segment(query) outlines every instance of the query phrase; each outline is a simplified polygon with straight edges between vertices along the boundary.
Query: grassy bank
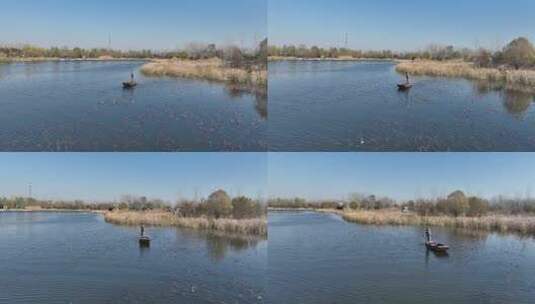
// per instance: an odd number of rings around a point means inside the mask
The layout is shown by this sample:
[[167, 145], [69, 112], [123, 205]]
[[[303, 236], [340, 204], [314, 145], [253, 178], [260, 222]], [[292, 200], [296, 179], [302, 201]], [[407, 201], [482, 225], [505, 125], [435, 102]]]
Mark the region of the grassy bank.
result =
[[216, 58], [211, 59], [195, 60], [182, 60], [178, 59], [164, 60], [155, 60], [142, 66], [141, 71], [145, 76], [150, 76], [163, 77], [161, 76], [205, 80], [247, 86], [251, 86], [264, 88], [267, 87], [267, 71], [258, 67], [240, 68], [233, 68], [225, 64], [223, 60]]
[[208, 230], [230, 233], [263, 236], [267, 236], [267, 222], [265, 218], [253, 219], [213, 219], [205, 217], [180, 217], [170, 212], [162, 211], [141, 212], [127, 211], [113, 211], [104, 213], [105, 220], [110, 223], [121, 225], [129, 225], [168, 226], [200, 230]]
[[535, 93], [535, 70], [519, 70], [491, 68], [478, 68], [472, 63], [461, 61], [444, 61], [444, 62], [428, 60], [417, 60], [415, 61], [404, 61], [399, 63], [396, 67], [396, 71], [413, 75], [444, 77], [459, 77], [473, 80], [486, 81], [493, 83], [498, 83], [502, 84], [504, 88], [509, 89]]
[[414, 213], [403, 213], [396, 209], [389, 210], [369, 211], [349, 211], [327, 210], [316, 210], [322, 212], [326, 212], [338, 214], [346, 221], [366, 225], [381, 225], [404, 226], [410, 225], [415, 226], [432, 226], [447, 227], [459, 229], [466, 229], [474, 231], [480, 231], [504, 233], [513, 233], [521, 235], [528, 235], [535, 236], [535, 216], [513, 216], [496, 214], [479, 217], [464, 217], [442, 216], [421, 216]]
[[400, 212], [399, 209], [389, 209], [373, 211], [338, 210], [334, 209], [293, 208], [269, 208], [270, 212], [294, 212], [310, 211], [324, 213], [336, 214], [342, 217], [345, 221], [365, 225], [412, 226], [433, 227], [445, 227], [457, 229], [465, 229], [473, 231], [487, 232], [508, 233], [523, 235], [535, 236], [535, 216], [531, 215], [522, 215], [517, 216], [496, 214], [479, 217], [428, 216], [421, 216], [413, 212], [407, 213]]

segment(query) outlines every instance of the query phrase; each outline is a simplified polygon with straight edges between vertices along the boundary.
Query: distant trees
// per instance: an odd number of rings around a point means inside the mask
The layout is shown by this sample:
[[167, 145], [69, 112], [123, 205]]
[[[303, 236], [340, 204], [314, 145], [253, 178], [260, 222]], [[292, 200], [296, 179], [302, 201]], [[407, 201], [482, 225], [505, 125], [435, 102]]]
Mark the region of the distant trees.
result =
[[34, 207], [45, 209], [70, 210], [126, 210], [144, 212], [144, 211], [163, 210], [173, 212], [182, 217], [196, 217], [244, 219], [257, 218], [265, 215], [267, 210], [262, 203], [243, 196], [232, 198], [224, 190], [219, 190], [212, 193], [207, 199], [198, 201], [182, 201], [173, 206], [171, 204], [160, 199], [153, 199], [143, 196], [123, 195], [118, 202], [105, 202], [93, 203], [80, 200], [67, 201], [39, 200], [31, 198], [18, 197], [10, 198], [0, 197], [0, 209], [26, 209]]
[[159, 52], [155, 52], [151, 50], [133, 50], [125, 51], [102, 48], [98, 48], [86, 49], [78, 47], [70, 48], [65, 47], [61, 48], [57, 47], [45, 48], [29, 45], [25, 45], [16, 47], [8, 46], [0, 46], [0, 58], [51, 58], [74, 59], [122, 58], [134, 58], [144, 59], [149, 58], [170, 59], [174, 58], [195, 60], [215, 58], [219, 58], [223, 60], [232, 67], [241, 67], [245, 65], [257, 65], [266, 66], [268, 53], [268, 41], [266, 37], [253, 49], [243, 49], [236, 46], [228, 46], [223, 48], [219, 48], [214, 44], [190, 43], [184, 49], [171, 51]]
[[265, 215], [266, 210], [262, 203], [243, 196], [237, 197], [232, 199], [224, 190], [219, 190], [214, 192], [204, 201], [197, 202], [189, 201], [184, 201], [179, 203], [176, 208], [177, 214], [182, 217], [199, 217], [204, 216], [214, 218], [229, 218], [240, 219], [257, 218]]
[[233, 209], [232, 201], [230, 197], [226, 192], [222, 190], [218, 190], [210, 195], [207, 200], [208, 214], [216, 218], [229, 217], [232, 213], [232, 207]]
[[458, 49], [451, 45], [446, 45], [432, 44], [423, 50], [414, 52], [394, 52], [390, 50], [370, 51], [355, 50], [344, 48], [321, 48], [317, 46], [308, 47], [304, 45], [294, 46], [296, 45], [268, 46], [268, 55], [276, 57], [294, 57], [307, 59], [322, 58], [343, 58], [341, 57], [356, 58], [387, 59], [422, 59], [443, 61], [448, 60], [463, 60], [472, 62], [479, 67], [495, 67], [501, 65], [509, 66], [517, 69], [522, 68], [531, 68], [535, 67], [535, 48], [527, 38], [521, 37], [512, 41], [500, 51], [494, 52], [482, 48], [475, 50], [464, 48]]
[[444, 199], [439, 199], [435, 201], [431, 200], [419, 200], [410, 204], [405, 204], [409, 209], [415, 211], [420, 215], [424, 216], [443, 215], [458, 217], [462, 216], [477, 217], [486, 215], [489, 212], [490, 208], [489, 202], [483, 199], [476, 197], [468, 197], [461, 191], [455, 191], [449, 195]]
[[253, 218], [257, 217], [263, 213], [263, 209], [262, 205], [255, 202], [252, 199], [242, 196], [232, 199], [232, 210], [233, 218], [238, 219], [242, 219]]
[[535, 63], [535, 49], [531, 43], [527, 38], [521, 37], [516, 39], [511, 42], [504, 48], [502, 52], [497, 54], [496, 58], [499, 63], [503, 63], [511, 65], [517, 69], [524, 67], [532, 67]]
[[473, 60], [476, 67], [485, 68], [491, 67], [493, 63], [493, 54], [489, 51], [482, 48], [478, 50], [476, 55], [474, 56]]

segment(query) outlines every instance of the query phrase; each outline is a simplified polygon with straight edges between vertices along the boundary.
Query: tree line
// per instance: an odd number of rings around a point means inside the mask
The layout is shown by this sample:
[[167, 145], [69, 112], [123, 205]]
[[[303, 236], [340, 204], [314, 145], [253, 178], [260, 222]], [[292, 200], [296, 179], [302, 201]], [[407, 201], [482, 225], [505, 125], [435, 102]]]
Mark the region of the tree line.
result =
[[235, 46], [217, 47], [216, 44], [203, 44], [193, 43], [180, 50], [169, 51], [135, 50], [131, 50], [125, 51], [106, 48], [94, 48], [88, 49], [76, 47], [72, 48], [64, 47], [56, 47], [44, 48], [32, 45], [14, 46], [0, 46], [0, 59], [5, 58], [50, 58], [73, 59], [125, 58], [140, 59], [173, 59], [171, 58], [198, 60], [202, 59], [219, 58], [229, 62], [233, 65], [240, 65], [246, 62], [253, 62], [259, 64], [267, 64], [267, 51], [268, 43], [266, 38], [255, 48], [251, 50]]
[[400, 210], [417, 213], [422, 216], [438, 216], [443, 215], [457, 217], [463, 216], [472, 217], [480, 217], [491, 213], [512, 215], [535, 214], [535, 199], [512, 199], [501, 197], [490, 200], [485, 199], [475, 196], [467, 196], [463, 191], [455, 191], [446, 197], [434, 199], [425, 199], [411, 200], [404, 202], [397, 202], [393, 199], [371, 195], [352, 194], [350, 200], [340, 201], [310, 201], [300, 198], [286, 199], [278, 198], [269, 200], [268, 205], [271, 208], [304, 209], [337, 209], [360, 210], [382, 210], [396, 208]]
[[128, 211], [137, 211], [142, 212], [146, 211], [161, 210], [171, 212], [181, 217], [200, 217], [245, 219], [265, 216], [267, 211], [263, 203], [244, 196], [231, 198], [224, 190], [218, 190], [213, 193], [207, 198], [196, 201], [190, 200], [182, 200], [173, 205], [160, 199], [150, 199], [144, 196], [125, 195], [117, 202], [98, 202], [93, 203], [80, 200], [39, 200], [34, 198], [16, 197], [10, 198], [0, 197], [0, 209], [22, 210], [26, 209], [65, 210], [109, 211], [117, 210]]
[[406, 52], [395, 52], [390, 50], [372, 51], [355, 50], [347, 48], [323, 48], [315, 46], [308, 47], [305, 45], [294, 46], [296, 45], [270, 46], [268, 49], [268, 55], [275, 57], [291, 57], [307, 59], [330, 58], [346, 58], [394, 59], [406, 59], [410, 60], [419, 59], [436, 60], [440, 61], [451, 60], [462, 60], [475, 63], [478, 67], [491, 67], [506, 66], [518, 69], [523, 68], [535, 68], [535, 48], [528, 38], [520, 37], [513, 40], [500, 50], [496, 51], [492, 51], [484, 48], [473, 49], [465, 48], [459, 48], [449, 45], [431, 45], [425, 49], [420, 51]]

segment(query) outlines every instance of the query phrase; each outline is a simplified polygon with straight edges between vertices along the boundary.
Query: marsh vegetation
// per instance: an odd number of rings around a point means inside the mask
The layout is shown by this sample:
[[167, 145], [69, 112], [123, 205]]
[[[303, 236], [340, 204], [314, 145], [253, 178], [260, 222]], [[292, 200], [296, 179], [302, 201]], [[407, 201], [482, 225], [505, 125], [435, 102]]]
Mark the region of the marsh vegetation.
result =
[[230, 46], [220, 49], [217, 48], [215, 44], [190, 46], [188, 50], [181, 56], [163, 60], [153, 60], [142, 67], [141, 71], [145, 76], [162, 77], [170, 77], [211, 81], [224, 83], [228, 85], [234, 90], [240, 90], [267, 96], [267, 39], [264, 39], [255, 50], [251, 50], [241, 49], [235, 46]]
[[269, 57], [274, 60], [303, 59], [349, 60], [376, 59], [396, 60], [401, 61], [396, 68], [398, 72], [419, 75], [447, 77], [457, 77], [503, 83], [505, 88], [534, 92], [535, 78], [535, 48], [527, 38], [520, 37], [515, 39], [499, 50], [495, 51], [482, 48], [475, 49], [463, 48], [458, 49], [451, 45], [431, 45], [424, 50], [409, 52], [397, 52], [389, 50], [373, 51], [366, 51], [343, 48], [327, 48], [287, 45], [281, 47], [271, 46], [268, 51]]
[[369, 196], [354, 194], [350, 200], [340, 202], [328, 201], [314, 202], [298, 198], [294, 199], [276, 199], [269, 202], [270, 210], [312, 210], [339, 214], [347, 221], [361, 224], [376, 225], [399, 225], [435, 226], [504, 233], [512, 233], [535, 236], [535, 199], [509, 199], [502, 197], [488, 200], [475, 196], [467, 196], [461, 191], [456, 191], [444, 198], [412, 200], [400, 203], [388, 198], [380, 198], [373, 195]]
[[192, 229], [217, 231], [233, 233], [266, 236], [267, 232], [266, 208], [262, 203], [243, 196], [232, 198], [223, 190], [218, 190], [205, 199], [201, 199], [197, 201], [180, 201], [174, 204], [158, 199], [152, 199], [128, 195], [123, 197], [118, 202], [107, 202], [91, 203], [79, 200], [71, 201], [63, 201], [41, 200], [21, 197], [9, 198], [0, 198], [0, 210], [49, 211], [97, 211], [103, 213], [106, 221], [116, 224], [125, 225], [172, 226]]

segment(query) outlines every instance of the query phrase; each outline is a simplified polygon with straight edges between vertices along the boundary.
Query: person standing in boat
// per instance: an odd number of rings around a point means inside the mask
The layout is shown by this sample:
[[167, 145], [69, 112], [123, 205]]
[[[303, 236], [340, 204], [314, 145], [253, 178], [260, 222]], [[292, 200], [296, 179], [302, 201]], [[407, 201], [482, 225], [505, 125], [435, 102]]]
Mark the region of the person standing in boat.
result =
[[134, 83], [134, 74], [132, 71], [131, 76], [131, 83]]
[[425, 231], [425, 238], [426, 242], [431, 242], [432, 238], [431, 231], [429, 228], [426, 228]]
[[409, 73], [407, 72], [405, 73], [406, 79], [406, 84], [409, 85], [410, 83]]
[[140, 229], [141, 231], [141, 237], [144, 237], [144, 234], [145, 230], [144, 225], [141, 225]]

